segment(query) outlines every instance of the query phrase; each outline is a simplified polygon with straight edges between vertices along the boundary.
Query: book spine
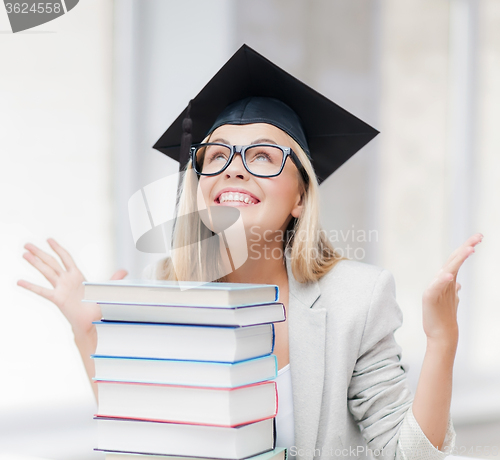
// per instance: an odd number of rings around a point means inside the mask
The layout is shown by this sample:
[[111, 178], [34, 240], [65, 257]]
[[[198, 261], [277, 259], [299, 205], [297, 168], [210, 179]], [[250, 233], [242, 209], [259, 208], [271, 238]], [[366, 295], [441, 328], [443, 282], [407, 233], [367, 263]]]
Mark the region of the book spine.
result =
[[260, 381], [236, 387], [210, 387], [198, 385], [189, 385], [171, 384], [144, 382], [119, 381], [105, 380], [101, 380], [97, 379], [98, 385], [104, 384], [123, 385], [144, 386], [167, 387], [187, 388], [191, 390], [200, 389], [212, 390], [217, 391], [224, 391], [228, 392], [232, 391], [236, 391], [251, 387], [266, 385], [272, 383], [276, 391], [277, 386], [275, 381], [271, 380]]
[[275, 387], [276, 400], [275, 411], [275, 416], [277, 415], [279, 407], [278, 394], [278, 388], [276, 384]]
[[270, 419], [275, 419], [276, 414], [266, 417], [258, 419], [251, 420], [246, 422], [234, 425], [212, 424], [203, 423], [190, 421], [186, 422], [186, 421], [159, 419], [146, 418], [134, 417], [128, 417], [112, 415], [100, 414], [94, 414], [94, 420], [111, 420], [132, 421], [146, 422], [157, 423], [164, 423], [186, 425], [191, 425], [211, 427], [231, 428], [235, 428], [246, 425], [259, 422]]
[[277, 356], [274, 354], [271, 355], [274, 357], [275, 365], [274, 369], [275, 371], [273, 379], [276, 379], [278, 375], [278, 365]]
[[274, 323], [271, 323], [272, 329], [272, 344], [271, 353], [275, 352], [274, 351], [275, 343], [275, 332]]

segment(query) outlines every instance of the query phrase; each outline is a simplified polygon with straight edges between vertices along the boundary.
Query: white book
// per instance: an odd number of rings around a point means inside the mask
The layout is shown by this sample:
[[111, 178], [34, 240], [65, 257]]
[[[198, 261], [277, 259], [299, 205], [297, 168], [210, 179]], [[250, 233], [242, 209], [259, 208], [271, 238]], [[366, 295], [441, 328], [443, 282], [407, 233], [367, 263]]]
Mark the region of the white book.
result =
[[[104, 460], [213, 460], [213, 458], [203, 457], [175, 456], [163, 455], [159, 456], [155, 455], [147, 455], [128, 453], [113, 453], [107, 452]], [[265, 453], [250, 457], [246, 460], [287, 460], [287, 449], [283, 447], [276, 447], [276, 448]]]
[[231, 326], [243, 326], [277, 322], [285, 321], [285, 309], [282, 303], [273, 303], [242, 306], [198, 306], [156, 305], [128, 304], [109, 302], [99, 302], [103, 320], [108, 321], [143, 322], [216, 325]]
[[97, 416], [178, 423], [212, 425], [232, 427], [244, 424], [252, 423], [265, 419], [275, 417], [278, 409], [278, 399], [276, 381], [261, 382], [234, 388], [220, 388], [138, 383], [98, 381], [98, 411]]
[[261, 381], [271, 380], [277, 378], [277, 359], [275, 354], [263, 356], [234, 363], [225, 363], [201, 361], [162, 359], [120, 358], [92, 355], [95, 366], [95, 380], [174, 384], [183, 385], [231, 388], [245, 385]]
[[274, 418], [235, 427], [226, 427], [158, 422], [141, 421], [106, 418], [96, 418], [98, 427], [98, 443], [97, 450], [133, 453], [148, 455], [162, 455], [204, 457], [220, 459], [240, 460], [275, 449], [275, 433]]
[[239, 306], [277, 302], [279, 293], [276, 285], [241, 283], [222, 283], [214, 282], [208, 283], [159, 280], [111, 280], [106, 282], [84, 282], [84, 301], [97, 302], [108, 302], [159, 305], [194, 306]]
[[240, 327], [225, 327], [211, 326], [145, 323], [107, 322], [100, 321], [95, 323], [98, 339], [95, 355], [104, 356], [170, 359], [227, 362], [235, 362], [266, 355], [272, 353], [274, 346], [274, 327], [273, 323], [260, 325]]

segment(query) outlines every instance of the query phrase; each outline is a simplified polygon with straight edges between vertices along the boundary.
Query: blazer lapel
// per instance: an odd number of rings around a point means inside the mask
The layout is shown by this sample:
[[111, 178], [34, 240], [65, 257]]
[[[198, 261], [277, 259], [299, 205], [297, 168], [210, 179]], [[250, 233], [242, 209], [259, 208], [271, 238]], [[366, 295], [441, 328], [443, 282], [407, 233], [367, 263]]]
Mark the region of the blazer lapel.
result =
[[285, 254], [289, 285], [289, 292], [288, 313], [289, 355], [293, 394], [295, 445], [297, 449], [297, 458], [304, 459], [313, 459], [319, 424], [322, 399], [324, 376], [325, 342], [326, 308], [311, 308], [320, 296], [320, 290], [318, 282], [306, 283], [299, 283], [293, 276], [291, 268], [290, 249], [288, 248]]

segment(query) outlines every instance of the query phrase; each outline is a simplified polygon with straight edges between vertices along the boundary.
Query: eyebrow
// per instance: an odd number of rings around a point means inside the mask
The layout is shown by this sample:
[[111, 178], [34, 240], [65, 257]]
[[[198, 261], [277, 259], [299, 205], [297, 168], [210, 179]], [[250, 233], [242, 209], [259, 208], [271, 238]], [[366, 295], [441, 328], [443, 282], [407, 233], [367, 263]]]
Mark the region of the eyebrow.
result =
[[226, 139], [220, 138], [218, 138], [214, 140], [210, 140], [209, 142], [214, 143], [218, 143], [231, 144]]
[[253, 140], [252, 144], [267, 143], [273, 144], [277, 145], [277, 144], [274, 140], [266, 138], [261, 138], [254, 141]]
[[[259, 138], [251, 143], [251, 145], [263, 143], [265, 143], [277, 145], [277, 144], [274, 140], [266, 138]], [[222, 143], [230, 145], [230, 142], [227, 140], [222, 138], [218, 138], [209, 142], [220, 143]]]

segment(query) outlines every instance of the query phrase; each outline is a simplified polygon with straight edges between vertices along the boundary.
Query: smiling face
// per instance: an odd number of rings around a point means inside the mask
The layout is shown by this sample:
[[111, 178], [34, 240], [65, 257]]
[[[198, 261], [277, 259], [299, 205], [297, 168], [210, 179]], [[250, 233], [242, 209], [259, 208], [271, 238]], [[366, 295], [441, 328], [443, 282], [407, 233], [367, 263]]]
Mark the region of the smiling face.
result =
[[[291, 218], [299, 216], [302, 210], [298, 172], [297, 168], [290, 158], [286, 161], [282, 173], [275, 177], [257, 177], [248, 172], [243, 164], [241, 154], [235, 154], [231, 163], [223, 172], [215, 176], [200, 176], [198, 187], [198, 199], [203, 200], [206, 206], [237, 206], [241, 213], [243, 223], [247, 232], [252, 228], [252, 233], [263, 234], [264, 231], [280, 231], [284, 233]], [[217, 142], [232, 145], [247, 145], [261, 143], [266, 143], [292, 147], [289, 136], [275, 126], [263, 123], [243, 125], [223, 125], [214, 131], [207, 142]]]

